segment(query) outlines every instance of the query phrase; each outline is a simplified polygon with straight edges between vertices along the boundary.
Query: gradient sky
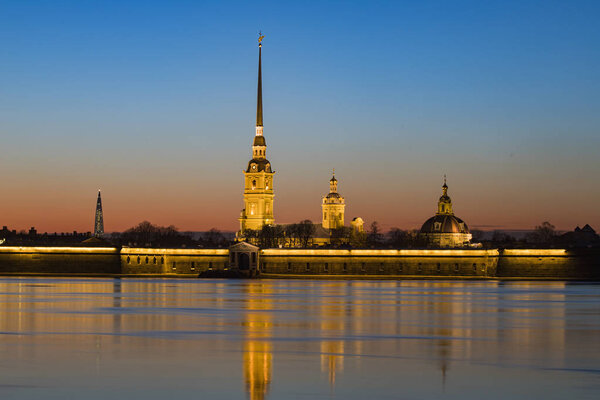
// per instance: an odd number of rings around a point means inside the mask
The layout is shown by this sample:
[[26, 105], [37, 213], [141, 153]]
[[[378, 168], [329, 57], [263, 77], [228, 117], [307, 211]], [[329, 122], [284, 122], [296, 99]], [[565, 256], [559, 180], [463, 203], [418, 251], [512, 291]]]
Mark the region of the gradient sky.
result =
[[417, 228], [435, 212], [443, 174], [447, 174], [455, 212], [473, 228], [530, 228], [547, 220], [564, 230], [588, 223], [600, 231], [600, 157], [600, 1], [442, 1], [338, 2], [78, 1], [6, 1], [0, 1], [0, 224], [17, 230], [35, 226], [40, 231], [92, 231], [97, 188], [102, 188], [106, 231], [121, 231], [143, 220], [184, 230], [237, 229], [243, 189], [242, 171], [250, 158], [256, 105], [257, 33], [260, 28], [266, 36], [263, 48], [264, 131], [275, 176], [275, 222], [320, 221], [320, 202], [334, 166], [341, 194], [347, 199], [346, 222], [359, 215], [368, 223], [376, 219], [382, 227]]

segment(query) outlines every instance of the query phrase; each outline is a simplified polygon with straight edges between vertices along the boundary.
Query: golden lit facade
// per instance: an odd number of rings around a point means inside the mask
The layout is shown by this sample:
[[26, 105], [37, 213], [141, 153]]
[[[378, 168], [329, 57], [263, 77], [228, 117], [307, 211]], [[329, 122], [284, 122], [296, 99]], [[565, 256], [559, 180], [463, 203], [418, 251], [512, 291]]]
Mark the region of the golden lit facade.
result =
[[259, 230], [265, 225], [270, 225], [274, 224], [273, 206], [274, 194], [273, 185], [274, 171], [272, 171], [271, 164], [266, 158], [266, 141], [263, 135], [262, 87], [261, 64], [262, 35], [259, 39], [259, 57], [258, 78], [257, 101], [257, 113], [256, 132], [253, 143], [252, 150], [252, 158], [249, 162], [246, 170], [244, 173], [244, 208], [240, 215], [240, 234], [249, 229], [255, 230]]
[[338, 229], [344, 227], [345, 200], [337, 191], [337, 180], [334, 173], [330, 181], [330, 193], [322, 199], [322, 227], [326, 229]]

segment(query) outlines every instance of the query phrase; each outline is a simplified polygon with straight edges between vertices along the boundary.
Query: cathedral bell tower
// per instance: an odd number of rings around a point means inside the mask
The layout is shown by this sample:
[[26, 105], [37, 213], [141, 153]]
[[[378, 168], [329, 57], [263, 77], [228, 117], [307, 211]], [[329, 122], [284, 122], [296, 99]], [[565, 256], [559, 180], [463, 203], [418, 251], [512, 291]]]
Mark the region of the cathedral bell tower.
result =
[[273, 173], [270, 162], [266, 158], [266, 143], [263, 133], [262, 86], [261, 63], [261, 53], [263, 36], [259, 34], [259, 53], [258, 76], [257, 101], [256, 131], [252, 147], [252, 158], [249, 162], [246, 170], [244, 173], [244, 208], [241, 212], [239, 219], [240, 223], [240, 233], [243, 234], [247, 229], [257, 230], [261, 229], [264, 225], [274, 225], [273, 206], [274, 193], [273, 190]]
[[344, 226], [345, 200], [337, 191], [337, 180], [335, 177], [335, 171], [333, 171], [333, 175], [330, 181], [330, 193], [323, 198], [322, 205], [323, 216], [322, 223], [323, 228], [328, 229], [338, 229]]

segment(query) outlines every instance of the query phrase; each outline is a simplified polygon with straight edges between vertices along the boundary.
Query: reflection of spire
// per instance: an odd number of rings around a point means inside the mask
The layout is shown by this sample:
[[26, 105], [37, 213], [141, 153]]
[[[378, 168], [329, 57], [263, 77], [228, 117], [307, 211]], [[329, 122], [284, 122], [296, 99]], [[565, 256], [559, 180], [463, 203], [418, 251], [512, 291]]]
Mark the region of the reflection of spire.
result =
[[247, 390], [250, 400], [260, 400], [264, 399], [268, 391], [271, 380], [272, 362], [272, 345], [270, 341], [272, 322], [272, 317], [270, 313], [271, 302], [262, 297], [265, 293], [264, 288], [268, 285], [251, 283], [246, 286], [247, 292], [247, 312], [244, 325], [246, 330], [246, 338], [244, 344], [244, 374]]
[[343, 365], [344, 341], [323, 341], [321, 344], [321, 371], [327, 370], [328, 374], [328, 379], [332, 390], [335, 385], [336, 374], [337, 370], [342, 371], [343, 369]]
[[116, 338], [116, 342], [120, 344], [121, 334], [120, 336], [121, 330], [122, 314], [121, 310], [119, 310], [122, 306], [122, 293], [121, 278], [115, 278], [113, 282], [113, 306], [114, 310], [113, 323], [113, 332], [117, 333]]
[[440, 367], [442, 374], [442, 392], [445, 393], [445, 388], [447, 373], [448, 368], [447, 357], [447, 350], [445, 347], [449, 344], [445, 343], [447, 344], [442, 344], [443, 347], [441, 352]]
[[270, 343], [259, 340], [250, 340], [246, 342], [244, 352], [244, 374], [246, 383], [246, 387], [250, 400], [260, 400], [264, 399], [268, 391], [271, 379], [272, 359], [272, 351]]
[[[320, 327], [322, 339], [320, 347], [321, 353], [321, 372], [327, 372], [331, 391], [335, 389], [336, 374], [343, 371], [345, 344], [343, 340], [329, 340], [328, 337], [344, 337], [345, 326], [344, 322], [345, 310], [336, 306], [333, 306], [329, 303], [322, 303], [320, 310]], [[332, 285], [330, 289], [336, 291], [336, 294], [343, 295], [347, 295], [347, 284], [339, 284], [337, 285]]]

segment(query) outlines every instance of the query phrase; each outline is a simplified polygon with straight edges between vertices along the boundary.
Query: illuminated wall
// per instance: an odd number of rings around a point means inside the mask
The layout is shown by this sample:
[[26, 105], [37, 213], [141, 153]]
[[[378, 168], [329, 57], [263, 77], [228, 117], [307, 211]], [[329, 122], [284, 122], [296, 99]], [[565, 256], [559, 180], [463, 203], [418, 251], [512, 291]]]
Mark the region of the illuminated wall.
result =
[[161, 249], [139, 248], [122, 248], [120, 257], [122, 273], [139, 275], [148, 274], [182, 274], [197, 275], [204, 271], [214, 269], [222, 270], [226, 268], [228, 264], [228, 250], [224, 249]]
[[379, 275], [462, 276], [486, 277], [495, 275], [498, 258], [498, 250], [307, 250], [285, 249], [266, 249], [261, 252], [262, 273], [273, 274], [323, 275]]
[[0, 247], [0, 273], [48, 273], [103, 274], [117, 274], [121, 272], [121, 268], [119, 260], [119, 250], [114, 248], [59, 247]]
[[[495, 277], [577, 279], [600, 279], [600, 251], [589, 249], [574, 250], [556, 249], [457, 250], [352, 250], [298, 249], [264, 249], [260, 251], [260, 268], [263, 275], [348, 276], [373, 276], [456, 277], [491, 278]], [[196, 276], [206, 270], [222, 270], [229, 267], [229, 249], [167, 249], [133, 248], [49, 247], [0, 247], [0, 273], [13, 274], [33, 273], [64, 274], [107, 274]]]

